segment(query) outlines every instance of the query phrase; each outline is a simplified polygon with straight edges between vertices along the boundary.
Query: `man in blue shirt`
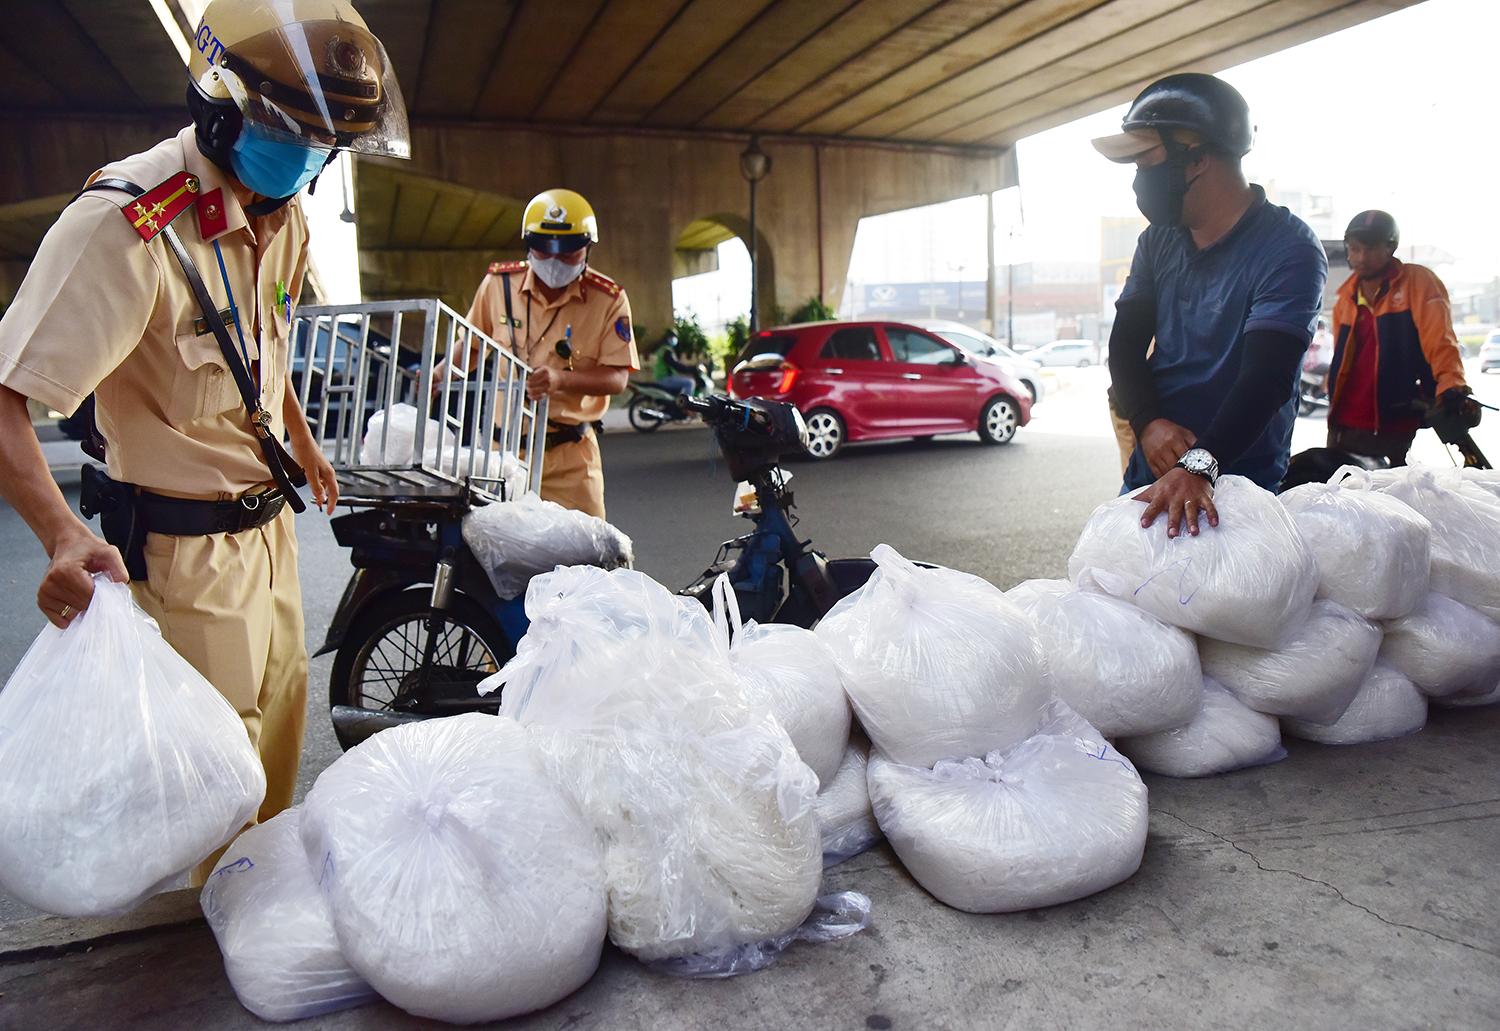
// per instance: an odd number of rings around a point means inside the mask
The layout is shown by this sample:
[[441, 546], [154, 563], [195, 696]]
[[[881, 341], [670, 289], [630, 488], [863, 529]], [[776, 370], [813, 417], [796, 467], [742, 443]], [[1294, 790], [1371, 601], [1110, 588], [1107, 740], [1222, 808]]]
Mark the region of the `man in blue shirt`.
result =
[[1147, 87], [1125, 114], [1122, 134], [1095, 140], [1093, 146], [1114, 162], [1135, 162], [1137, 203], [1151, 224], [1140, 237], [1110, 339], [1110, 368], [1116, 397], [1139, 441], [1125, 473], [1125, 491], [1145, 487], [1143, 527], [1165, 511], [1173, 537], [1183, 524], [1196, 535], [1200, 516], [1217, 526], [1212, 487], [1220, 471], [1245, 476], [1274, 491], [1287, 468], [1301, 363], [1322, 305], [1328, 262], [1314, 231], [1284, 208], [1269, 203], [1261, 186], [1248, 183], [1240, 165], [1254, 138], [1247, 105], [1236, 89], [1209, 74], [1187, 73], [1169, 76]]

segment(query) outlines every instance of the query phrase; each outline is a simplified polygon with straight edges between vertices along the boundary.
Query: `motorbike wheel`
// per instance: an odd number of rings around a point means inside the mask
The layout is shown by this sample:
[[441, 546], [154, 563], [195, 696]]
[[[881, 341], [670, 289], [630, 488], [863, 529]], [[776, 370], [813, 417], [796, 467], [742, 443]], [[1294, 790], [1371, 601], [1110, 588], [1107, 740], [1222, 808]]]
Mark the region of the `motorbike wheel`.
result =
[[[382, 597], [354, 620], [334, 659], [330, 681], [330, 705], [429, 716], [453, 715], [469, 711], [497, 712], [500, 693], [481, 698], [476, 689], [478, 682], [496, 671], [516, 653], [513, 644], [495, 619], [469, 598], [456, 593], [449, 609], [442, 614], [433, 666], [423, 669], [431, 589], [424, 587]], [[341, 747], [354, 745], [339, 734]]]
[[638, 394], [628, 404], [628, 416], [631, 424], [638, 432], [649, 433], [658, 428], [664, 420], [652, 414], [663, 403], [644, 394]]

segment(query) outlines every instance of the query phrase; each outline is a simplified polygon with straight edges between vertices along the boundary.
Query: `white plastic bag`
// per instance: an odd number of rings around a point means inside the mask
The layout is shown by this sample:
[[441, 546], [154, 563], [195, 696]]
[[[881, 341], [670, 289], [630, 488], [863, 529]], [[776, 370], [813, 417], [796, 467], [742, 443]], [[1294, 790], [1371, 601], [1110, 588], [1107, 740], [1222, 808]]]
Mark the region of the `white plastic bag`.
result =
[[1428, 708], [1427, 700], [1410, 680], [1394, 666], [1383, 660], [1377, 660], [1373, 669], [1344, 713], [1335, 723], [1326, 725], [1288, 717], [1282, 719], [1283, 732], [1291, 736], [1326, 744], [1353, 744], [1390, 739], [1414, 733], [1425, 726]]
[[530, 492], [515, 501], [485, 505], [471, 509], [462, 520], [463, 539], [487, 573], [496, 593], [505, 600], [519, 596], [533, 575], [567, 565], [592, 565], [607, 569], [632, 565], [632, 543], [630, 538], [606, 521], [585, 512], [570, 510]]
[[1355, 696], [1373, 666], [1382, 640], [1381, 627], [1332, 600], [1315, 600], [1307, 619], [1276, 649], [1253, 648], [1202, 637], [1198, 643], [1203, 673], [1214, 678], [1253, 710], [1269, 714], [1291, 716], [1326, 724], [1336, 721]]
[[1037, 734], [1011, 747], [980, 758], [941, 762], [930, 770], [895, 764], [875, 753], [870, 757], [869, 786], [878, 822], [904, 866], [923, 887], [947, 905], [970, 912], [1008, 912], [1059, 904], [1092, 894], [1129, 878], [1140, 866], [1147, 832], [1147, 790], [1132, 765], [1061, 701], [1052, 701]]
[[1278, 495], [1317, 560], [1320, 578], [1317, 597], [1333, 599], [1368, 619], [1390, 619], [1409, 614], [1427, 595], [1430, 574], [1432, 524], [1398, 498], [1359, 486], [1351, 481], [1340, 487], [1327, 484], [1303, 484]]
[[811, 911], [821, 883], [822, 855], [813, 802], [818, 782], [772, 715], [753, 712], [738, 687], [709, 614], [698, 601], [675, 595], [637, 571], [573, 566], [536, 576], [528, 588], [525, 605], [532, 624], [510, 663], [479, 686], [482, 692], [504, 682], [501, 710], [531, 729], [555, 781], [573, 794], [606, 843], [610, 937], [619, 947], [645, 961], [698, 955], [698, 971], [738, 964], [741, 948], [794, 931]]
[[[398, 402], [389, 406], [389, 426], [387, 432], [387, 410], [375, 411], [368, 421], [360, 455], [360, 465], [406, 467], [415, 464], [415, 440], [418, 411], [413, 405]], [[445, 429], [437, 420], [427, 419], [421, 465], [437, 466], [440, 450], [451, 451], [456, 444], [456, 437], [452, 430]]]
[[321, 774], [302, 806], [301, 835], [307, 857], [329, 899], [334, 924], [345, 958], [383, 997], [411, 1013], [459, 1024], [495, 1020], [545, 1007], [582, 986], [597, 968], [605, 935], [606, 888], [599, 842], [571, 801], [552, 784], [526, 732], [511, 719], [472, 713], [388, 728], [339, 758]]
[[1119, 497], [1098, 507], [1090, 517], [1069, 561], [1069, 578], [1076, 581], [1086, 567], [1117, 574], [1119, 580], [1099, 576], [1099, 583], [1112, 593], [1143, 608], [1165, 622], [1217, 639], [1270, 649], [1303, 620], [1319, 583], [1317, 564], [1287, 513], [1273, 495], [1242, 476], [1220, 476], [1213, 495], [1220, 522], [1217, 528], [1200, 519], [1200, 534], [1167, 537], [1167, 517], [1160, 516], [1148, 529], [1139, 526], [1145, 506], [1132, 495]]
[[1121, 738], [1116, 745], [1142, 770], [1171, 777], [1191, 778], [1208, 776], [1277, 761], [1286, 757], [1277, 717], [1251, 710], [1210, 677], [1203, 677], [1204, 698], [1200, 713], [1186, 726], [1149, 735]]
[[698, 956], [694, 955], [650, 961], [647, 966], [656, 972], [678, 977], [708, 979], [721, 979], [765, 968], [775, 961], [789, 946], [798, 941], [816, 943], [836, 940], [856, 933], [868, 926], [872, 906], [869, 898], [857, 892], [846, 891], [817, 898], [811, 914], [796, 929], [763, 941], [740, 946], [729, 955]]
[[98, 574], [91, 603], [66, 630], [45, 626], [0, 692], [0, 889], [33, 907], [63, 916], [102, 916], [128, 911], [226, 842], [254, 816], [265, 795], [265, 775], [239, 715], [210, 683], [163, 640], [154, 621], [135, 605], [128, 587]]
[[329, 905], [308, 864], [299, 831], [300, 807], [294, 807], [238, 836], [200, 892], [200, 904], [223, 955], [226, 973], [242, 1005], [264, 1021], [287, 1022], [359, 1006], [375, 999], [377, 995], [343, 958], [333, 927]]
[[1399, 669], [1425, 694], [1434, 698], [1454, 697], [1489, 691], [1500, 679], [1500, 624], [1468, 606], [1437, 593], [1429, 593], [1420, 605], [1407, 616], [1385, 622], [1380, 655]]
[[725, 573], [714, 583], [715, 623], [726, 642], [729, 661], [739, 687], [751, 707], [768, 709], [791, 739], [800, 757], [818, 777], [820, 786], [831, 782], [841, 767], [849, 741], [851, 712], [837, 663], [829, 647], [810, 630], [787, 624], [741, 623], [737, 600]]
[[1181, 726], [1196, 716], [1202, 700], [1202, 678], [1194, 635], [1168, 625], [1141, 609], [1111, 596], [1098, 587], [1091, 571], [1084, 570], [1077, 587], [1065, 580], [1029, 580], [1005, 593], [1036, 621], [1057, 696], [1106, 737], [1146, 734]]
[[874, 815], [867, 780], [870, 745], [863, 732], [856, 727], [836, 775], [821, 788], [815, 803], [822, 841], [824, 868], [834, 866], [867, 850], [879, 841], [882, 835]]
[[917, 567], [883, 543], [871, 553], [878, 567], [864, 587], [839, 602], [816, 627], [817, 635], [830, 645], [844, 675], [845, 688], [871, 741], [892, 762], [928, 768], [941, 759], [980, 755], [1013, 745], [1034, 733], [1051, 691], [1034, 621], [988, 581], [950, 569]]
[[1500, 622], [1500, 507], [1490, 494], [1464, 480], [1457, 470], [1436, 471], [1417, 464], [1382, 489], [1426, 517], [1432, 524], [1430, 589], [1471, 607]]

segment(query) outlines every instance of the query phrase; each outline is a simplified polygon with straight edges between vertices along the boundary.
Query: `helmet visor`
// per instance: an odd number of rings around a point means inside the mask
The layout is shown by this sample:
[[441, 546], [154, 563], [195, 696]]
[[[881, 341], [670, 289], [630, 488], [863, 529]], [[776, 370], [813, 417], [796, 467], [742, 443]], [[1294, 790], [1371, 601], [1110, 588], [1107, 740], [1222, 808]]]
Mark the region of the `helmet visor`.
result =
[[346, 21], [321, 20], [292, 23], [248, 38], [222, 51], [214, 67], [248, 123], [264, 136], [307, 145], [332, 146], [361, 153], [406, 158], [411, 154], [405, 106], [387, 55], [380, 41], [364, 27]]

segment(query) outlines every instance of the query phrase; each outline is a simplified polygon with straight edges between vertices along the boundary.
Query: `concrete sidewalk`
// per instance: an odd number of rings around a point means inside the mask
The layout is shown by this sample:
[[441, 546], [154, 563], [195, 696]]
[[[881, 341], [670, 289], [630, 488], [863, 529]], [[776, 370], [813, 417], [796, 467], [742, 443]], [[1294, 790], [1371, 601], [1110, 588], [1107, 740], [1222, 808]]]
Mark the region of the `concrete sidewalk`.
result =
[[[915, 884], [885, 845], [827, 872], [825, 890], [860, 890], [874, 901], [870, 928], [841, 942], [795, 945], [768, 970], [722, 981], [683, 981], [657, 975], [611, 948], [589, 984], [545, 1011], [497, 1025], [517, 1029], [881, 1029], [1055, 1028], [1176, 1029], [1492, 1029], [1500, 1026], [1500, 796], [1494, 757], [1500, 746], [1500, 709], [1434, 709], [1427, 729], [1396, 741], [1338, 748], [1288, 740], [1287, 760], [1199, 781], [1146, 776], [1151, 792], [1150, 834], [1142, 867], [1130, 881], [1075, 903], [1025, 913], [979, 916], [948, 909]], [[236, 1002], [211, 935], [197, 917], [195, 893], [183, 891], [156, 899], [143, 928], [114, 921], [21, 920], [0, 931], [0, 1029], [245, 1029], [265, 1026]], [[307, 1029], [405, 1029], [437, 1026], [382, 1003], [300, 1022]]]

